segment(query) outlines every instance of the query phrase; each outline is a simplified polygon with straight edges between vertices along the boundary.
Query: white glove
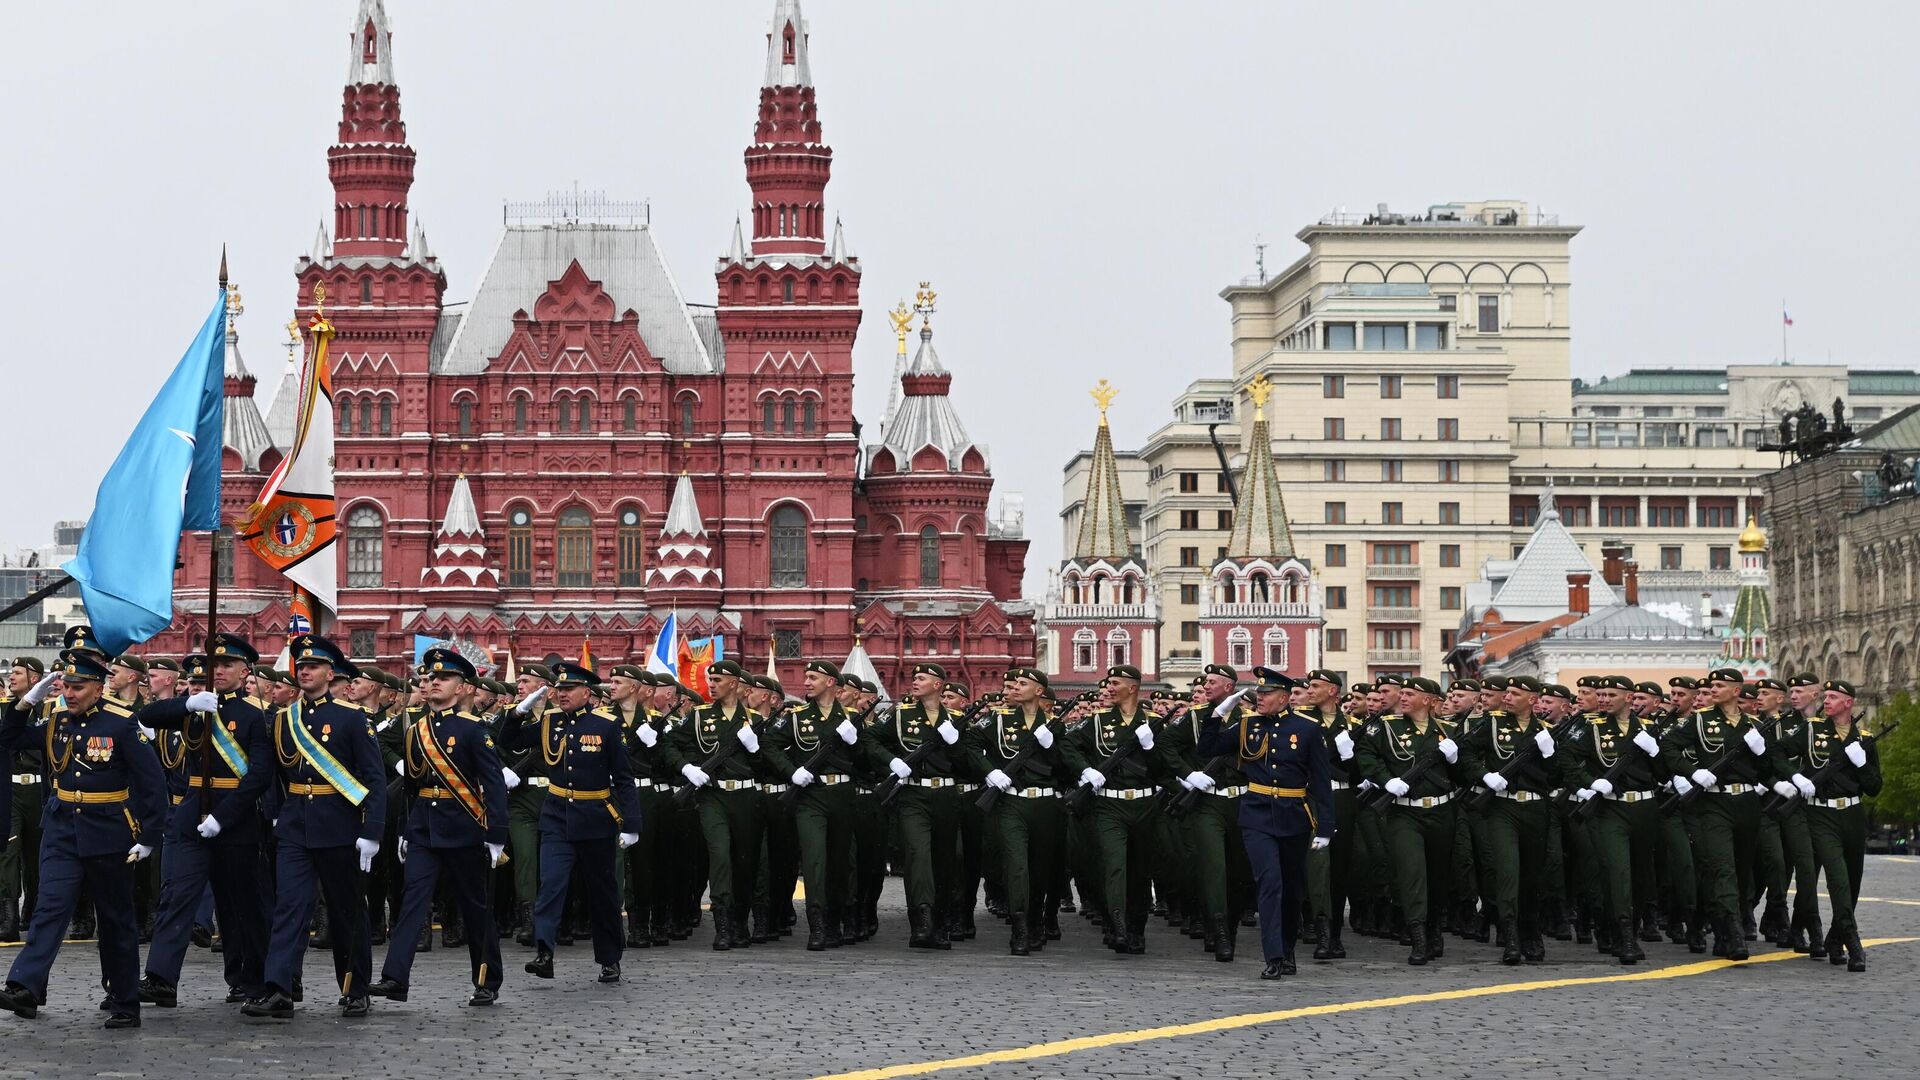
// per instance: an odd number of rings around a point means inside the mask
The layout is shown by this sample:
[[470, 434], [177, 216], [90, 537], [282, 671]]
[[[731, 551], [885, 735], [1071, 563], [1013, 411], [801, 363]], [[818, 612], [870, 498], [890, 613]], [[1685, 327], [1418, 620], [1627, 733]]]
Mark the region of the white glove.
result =
[[750, 753], [757, 753], [760, 748], [760, 742], [750, 723], [742, 725], [738, 733], [738, 739], [743, 749]]
[[637, 833], [622, 832], [618, 834], [617, 841], [619, 849], [624, 850], [638, 843], [639, 838]]
[[217, 712], [219, 700], [217, 695], [209, 691], [201, 691], [189, 695], [186, 701], [186, 707], [189, 711], [205, 713]]
[[850, 719], [843, 719], [841, 723], [836, 727], [835, 731], [845, 744], [850, 746], [856, 744], [858, 737], [858, 730]]
[[152, 854], [154, 848], [149, 845], [136, 843], [130, 848], [127, 863], [136, 863], [144, 860]]
[[1539, 751], [1540, 755], [1543, 759], [1550, 759], [1554, 754], [1556, 749], [1551, 732], [1545, 730], [1537, 731], [1534, 737], [1534, 742]]
[[897, 777], [903, 781], [912, 777], [912, 769], [902, 759], [895, 757], [888, 762], [888, 769]]
[[1673, 786], [1676, 793], [1683, 796], [1689, 793], [1693, 789], [1694, 785], [1684, 776], [1676, 774], [1672, 779]]
[[1252, 685], [1237, 690], [1215, 706], [1215, 713], [1222, 715], [1231, 711], [1236, 704], [1240, 701], [1253, 689]]
[[1574, 794], [1574, 797], [1577, 802], [1584, 802], [1590, 800], [1595, 796], [1595, 792], [1589, 788], [1578, 788]]
[[215, 819], [209, 815], [200, 822], [196, 829], [199, 835], [205, 839], [211, 839], [217, 836], [221, 831], [221, 824]]
[[[409, 850], [408, 842], [404, 836], [397, 838], [396, 855], [397, 859], [400, 863], [404, 864], [407, 858]], [[363, 864], [363, 869], [369, 869], [367, 865]]]
[[1400, 778], [1392, 778], [1386, 782], [1385, 789], [1395, 798], [1406, 797], [1410, 789], [1408, 784]]
[[1202, 770], [1195, 770], [1187, 775], [1183, 781], [1190, 787], [1205, 791], [1212, 791], [1216, 786], [1215, 780]]
[[1340, 760], [1344, 761], [1352, 759], [1355, 752], [1353, 739], [1347, 731], [1341, 730], [1334, 737], [1334, 745]]
[[1749, 728], [1742, 739], [1752, 754], [1757, 755], [1765, 754], [1766, 746], [1764, 738], [1757, 729]]
[[1772, 785], [1772, 790], [1781, 798], [1790, 800], [1794, 798], [1797, 790], [1794, 784], [1788, 781], [1777, 781]]
[[372, 862], [380, 847], [378, 842], [370, 839], [360, 838], [355, 840], [355, 848], [359, 855], [359, 868], [364, 872], [370, 871]]
[[1501, 792], [1506, 790], [1508, 786], [1507, 780], [1496, 772], [1488, 772], [1483, 775], [1482, 780], [1483, 785], [1495, 792]]
[[1152, 750], [1154, 743], [1154, 737], [1150, 725], [1143, 722], [1133, 733], [1141, 749], [1146, 750]]
[[636, 729], [636, 736], [645, 747], [652, 748], [657, 744], [658, 734], [650, 723], [642, 723]]
[[955, 744], [959, 741], [960, 733], [952, 724], [950, 720], [943, 720], [936, 730], [943, 741], [950, 746]]
[[1594, 792], [1603, 795], [1612, 794], [1614, 790], [1613, 784], [1603, 777], [1594, 779], [1588, 787]]
[[1450, 737], [1443, 737], [1436, 746], [1450, 765], [1458, 762], [1458, 746]]
[[1373, 789], [1377, 786], [1370, 779], [1361, 781], [1359, 788], [1360, 791], [1365, 791]]
[[1656, 756], [1658, 751], [1658, 743], [1649, 732], [1643, 729], [1635, 734], [1632, 739], [1633, 743], [1649, 756]]
[[1707, 789], [1712, 789], [1717, 783], [1717, 777], [1709, 770], [1702, 768], [1696, 770], [1691, 774], [1690, 778], [1695, 785]]
[[1043, 725], [1034, 729], [1034, 738], [1037, 745], [1044, 749], [1051, 749], [1054, 743], [1054, 736], [1049, 726]]
[[1002, 791], [1010, 790], [1012, 785], [1010, 777], [1003, 770], [995, 769], [987, 774], [986, 781], [988, 785]]
[[510, 791], [516, 788], [522, 782], [521, 778], [515, 771], [510, 768], [503, 768], [503, 777], [506, 787]]
[[45, 675], [39, 680], [21, 697], [27, 706], [36, 706], [43, 700], [51, 685], [59, 676], [59, 672], [53, 672]]
[[812, 783], [816, 777], [806, 768], [802, 767], [797, 769], [792, 773], [791, 782], [797, 786], [804, 787]]
[[1800, 773], [1795, 773], [1791, 778], [1791, 783], [1802, 798], [1811, 799], [1815, 796], [1815, 787], [1809, 778]]
[[542, 685], [516, 705], [513, 711], [516, 715], [524, 716], [532, 712], [537, 705], [547, 696], [549, 687]]
[[1331, 839], [1325, 837], [1315, 836], [1311, 841], [1311, 850], [1322, 850], [1330, 847]]
[[489, 843], [485, 844], [489, 859], [489, 866], [500, 866], [505, 856], [505, 845], [500, 843]]
[[152, 728], [144, 724], [136, 722], [136, 725], [139, 731], [149, 742], [156, 741], [158, 737], [157, 732]]
[[1103, 788], [1106, 783], [1106, 778], [1097, 770], [1089, 767], [1084, 768], [1078, 780], [1081, 784], [1090, 786], [1097, 791]]
[[709, 782], [709, 777], [704, 771], [692, 764], [688, 764], [680, 771], [695, 788], [703, 786]]
[[1863, 746], [1858, 742], [1852, 742], [1847, 744], [1844, 751], [1849, 761], [1857, 768], [1863, 768], [1867, 762], [1867, 755]]
[[405, 760], [401, 759], [394, 762], [394, 770], [397, 776], [405, 777]]

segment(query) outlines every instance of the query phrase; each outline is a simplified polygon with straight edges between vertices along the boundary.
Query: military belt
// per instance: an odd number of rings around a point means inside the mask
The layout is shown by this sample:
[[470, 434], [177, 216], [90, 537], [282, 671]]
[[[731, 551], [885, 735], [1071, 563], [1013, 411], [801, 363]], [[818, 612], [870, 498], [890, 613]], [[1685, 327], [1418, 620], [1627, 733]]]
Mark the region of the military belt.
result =
[[240, 781], [238, 777], [204, 777], [197, 775], [192, 775], [187, 778], [188, 786], [195, 788], [210, 787], [215, 790], [233, 790], [238, 788]]
[[749, 779], [745, 780], [718, 780], [713, 782], [717, 790], [730, 792], [757, 788], [759, 784], [754, 780]]
[[1409, 797], [1405, 798], [1397, 797], [1393, 799], [1393, 803], [1397, 805], [1423, 809], [1432, 808], [1447, 804], [1454, 798], [1456, 792], [1449, 792], [1444, 795], [1414, 798]]
[[451, 790], [440, 787], [425, 787], [416, 792], [418, 797], [431, 800], [444, 799], [451, 799], [455, 797]]
[[570, 789], [553, 783], [549, 789], [550, 795], [574, 801], [603, 801], [609, 799], [611, 793], [610, 789]]
[[961, 793], [970, 793], [980, 791], [983, 785], [976, 783], [961, 782], [957, 784], [957, 790]]
[[1523, 803], [1545, 799], [1547, 796], [1537, 793], [1526, 791], [1515, 791], [1510, 789], [1494, 792], [1495, 796], [1513, 801]]
[[1848, 796], [1829, 799], [1814, 799], [1808, 800], [1808, 805], [1837, 810], [1846, 809], [1862, 803], [1864, 798], [1857, 796]]
[[1248, 787], [1251, 792], [1277, 798], [1302, 799], [1306, 798], [1307, 793], [1305, 788], [1295, 788], [1281, 787], [1254, 782], [1250, 782]]
[[1713, 793], [1728, 795], [1737, 795], [1761, 792], [1762, 788], [1759, 784], [1733, 783], [1731, 784], [1723, 784], [1708, 790]]
[[1030, 799], [1054, 796], [1056, 792], [1053, 788], [1043, 787], [1029, 787], [1025, 788], [1007, 789], [1004, 793], [1016, 797]]
[[782, 794], [789, 790], [790, 784], [765, 784], [760, 788], [764, 793], [771, 794]]
[[1158, 788], [1115, 789], [1109, 788], [1102, 788], [1097, 793], [1102, 797], [1116, 799], [1124, 801], [1133, 801], [1152, 797], [1157, 794]]
[[814, 783], [826, 786], [833, 786], [850, 782], [852, 778], [845, 774], [825, 774], [815, 777]]
[[302, 795], [311, 797], [320, 796], [329, 796], [341, 794], [331, 784], [323, 782], [315, 783], [289, 783], [288, 788], [289, 795]]
[[54, 790], [59, 801], [77, 804], [103, 804], [124, 803], [130, 798], [130, 791], [126, 789], [101, 792], [75, 791], [64, 788], [56, 784]]
[[936, 789], [958, 786], [958, 781], [950, 778], [934, 777], [926, 778], [911, 778], [904, 783], [923, 788]]
[[534, 776], [525, 778], [523, 782], [527, 786], [534, 788], [546, 788], [550, 786], [550, 778], [543, 776]]
[[1617, 791], [1602, 794], [1602, 798], [1612, 801], [1630, 804], [1655, 798], [1658, 793], [1650, 790], [1642, 791]]
[[654, 786], [654, 781], [650, 778], [644, 778], [636, 777], [634, 780], [634, 786], [637, 788], [650, 788]]
[[1224, 798], [1237, 798], [1247, 793], [1249, 789], [1247, 785], [1238, 785], [1233, 787], [1223, 788], [1217, 788], [1207, 793]]
[[11, 775], [11, 781], [16, 784], [34, 784], [40, 782], [41, 776], [36, 773], [19, 773]]

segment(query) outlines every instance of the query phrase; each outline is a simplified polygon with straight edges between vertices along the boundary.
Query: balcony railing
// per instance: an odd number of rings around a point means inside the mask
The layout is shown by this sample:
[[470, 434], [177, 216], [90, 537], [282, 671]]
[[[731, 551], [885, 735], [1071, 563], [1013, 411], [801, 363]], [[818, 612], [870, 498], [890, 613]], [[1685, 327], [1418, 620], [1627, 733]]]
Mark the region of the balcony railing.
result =
[[1421, 567], [1417, 564], [1368, 564], [1367, 569], [1367, 577], [1371, 579], [1402, 580], [1418, 580], [1421, 575]]
[[1311, 614], [1310, 604], [1302, 603], [1270, 602], [1220, 603], [1203, 602], [1200, 612], [1200, 618], [1225, 618], [1255, 620], [1266, 619], [1291, 619], [1308, 618]]
[[1423, 661], [1422, 653], [1417, 649], [1400, 649], [1368, 648], [1366, 652], [1367, 664], [1372, 665], [1418, 665]]
[[1046, 618], [1063, 621], [1085, 621], [1143, 619], [1149, 617], [1148, 606], [1144, 604], [1054, 604], [1047, 607]]
[[1418, 606], [1369, 606], [1365, 609], [1367, 622], [1406, 623], [1420, 621], [1422, 613]]

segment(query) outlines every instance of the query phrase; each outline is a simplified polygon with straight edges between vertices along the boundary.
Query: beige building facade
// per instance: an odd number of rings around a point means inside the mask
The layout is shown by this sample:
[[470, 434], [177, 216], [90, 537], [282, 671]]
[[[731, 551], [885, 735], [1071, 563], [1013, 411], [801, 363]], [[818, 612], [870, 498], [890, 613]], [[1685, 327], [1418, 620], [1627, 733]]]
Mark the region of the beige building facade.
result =
[[[1244, 469], [1246, 386], [1258, 374], [1272, 383], [1271, 442], [1300, 554], [1316, 567], [1325, 598], [1324, 665], [1360, 679], [1392, 671], [1436, 671], [1458, 632], [1467, 590], [1487, 560], [1511, 560], [1530, 535], [1548, 485], [1566, 528], [1596, 558], [1601, 539], [1620, 539], [1643, 569], [1734, 572], [1736, 540], [1749, 514], [1764, 515], [1759, 478], [1778, 466], [1778, 455], [1759, 448], [1776, 433], [1780, 412], [1807, 403], [1830, 410], [1833, 398], [1888, 414], [1920, 399], [1920, 376], [1912, 372], [1850, 372], [1838, 366], [1756, 365], [1693, 371], [1635, 371], [1588, 385], [1571, 377], [1574, 308], [1571, 247], [1580, 229], [1518, 201], [1437, 204], [1421, 214], [1330, 215], [1296, 234], [1306, 250], [1279, 273], [1230, 285], [1231, 375], [1194, 381], [1172, 404], [1173, 418], [1123, 461], [1123, 482], [1140, 501], [1138, 540], [1163, 600], [1162, 670], [1170, 679], [1199, 672], [1206, 573], [1228, 540], [1234, 508], [1212, 440], [1223, 444], [1232, 473]], [[1083, 453], [1068, 466], [1063, 487], [1063, 534], [1070, 546], [1085, 482]]]

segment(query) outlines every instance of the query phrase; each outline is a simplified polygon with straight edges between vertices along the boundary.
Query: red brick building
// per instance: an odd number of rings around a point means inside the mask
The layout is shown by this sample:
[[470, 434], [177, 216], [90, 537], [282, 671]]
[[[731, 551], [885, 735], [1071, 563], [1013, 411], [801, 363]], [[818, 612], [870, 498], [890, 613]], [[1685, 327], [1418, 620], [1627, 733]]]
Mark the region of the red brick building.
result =
[[[460, 638], [499, 659], [576, 653], [589, 636], [596, 657], [631, 656], [648, 649], [669, 611], [685, 636], [725, 635], [727, 653], [760, 671], [772, 649], [784, 677], [797, 678], [801, 658], [846, 656], [859, 633], [880, 674], [891, 681], [925, 657], [979, 680], [1034, 658], [1032, 607], [1018, 600], [1027, 544], [1017, 518], [991, 518], [989, 455], [969, 439], [946, 393], [952, 379], [931, 348], [932, 291], [921, 288], [919, 355], [904, 363], [908, 312], [897, 313], [901, 357], [892, 405], [869, 446], [853, 413], [854, 354], [863, 270], [825, 204], [833, 151], [824, 141], [799, 0], [777, 0], [745, 169], [752, 200], [715, 268], [716, 304], [686, 302], [639, 207], [571, 204], [512, 214], [474, 297], [456, 302], [408, 199], [417, 155], [408, 143], [383, 2], [363, 0], [353, 26], [339, 131], [326, 156], [336, 201], [297, 270], [303, 324], [323, 283], [332, 325], [341, 593], [333, 634], [359, 658], [410, 660], [415, 635]], [[261, 421], [235, 347], [229, 360], [229, 513], [243, 509], [286, 440], [269, 433], [235, 442], [235, 414], [270, 433], [286, 402]], [[271, 646], [285, 630], [284, 584], [243, 550], [221, 620]], [[205, 537], [186, 544], [176, 625], [152, 647], [176, 652], [197, 641], [204, 623]]]

